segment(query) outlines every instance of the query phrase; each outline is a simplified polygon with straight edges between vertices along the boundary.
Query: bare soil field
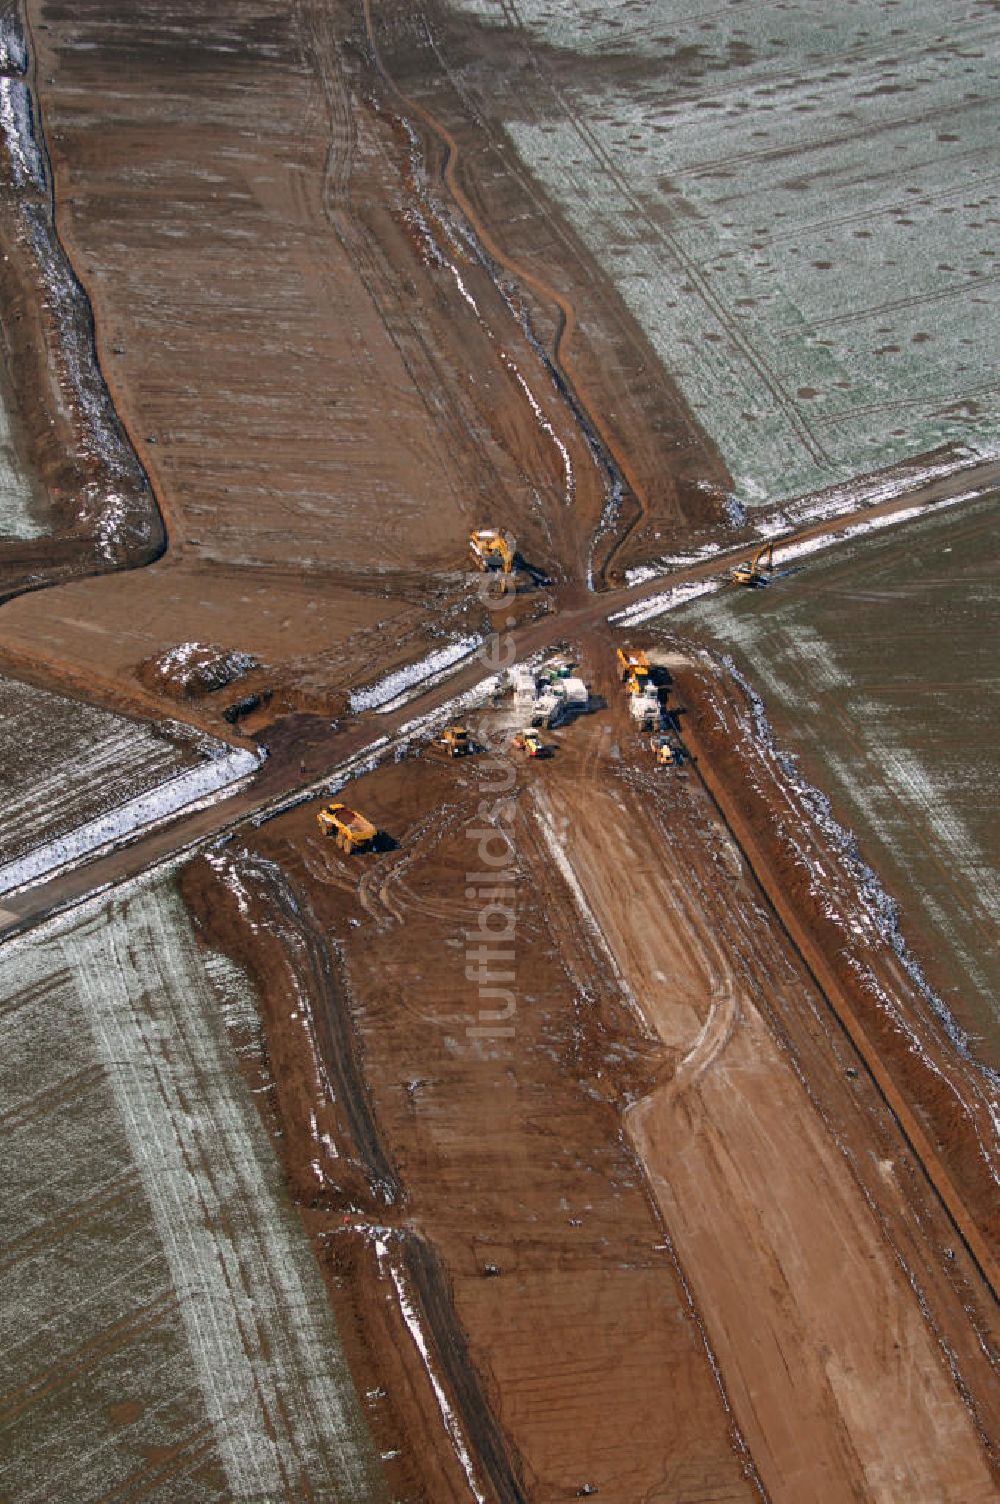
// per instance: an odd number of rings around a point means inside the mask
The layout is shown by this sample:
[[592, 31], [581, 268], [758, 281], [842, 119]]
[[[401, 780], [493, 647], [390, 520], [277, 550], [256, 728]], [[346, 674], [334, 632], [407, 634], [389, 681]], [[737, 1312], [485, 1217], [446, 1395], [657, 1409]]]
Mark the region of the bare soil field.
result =
[[[773, 1501], [987, 1504], [1000, 1485], [995, 1138], [987, 1095], [923, 1021], [885, 936], [863, 933], [873, 990], [858, 993], [834, 853], [757, 757], [752, 697], [715, 662], [672, 644], [674, 726], [698, 759], [656, 770], [612, 671], [617, 635], [602, 618], [647, 588], [607, 591], [652, 557], [690, 549], [689, 586], [717, 567], [703, 551], [750, 535], [725, 463], [657, 356], [655, 333], [558, 202], [515, 159], [488, 98], [512, 87], [525, 114], [595, 61], [579, 55], [565, 78], [505, 0], [503, 32], [443, 9], [339, 0], [213, 0], [195, 7], [25, 0], [23, 25], [0, 5], [0, 274], [14, 444], [34, 479], [32, 535], [0, 549], [0, 665], [16, 676], [1, 751], [24, 752], [10, 791], [34, 844], [71, 743], [115, 771], [73, 788], [79, 809], [156, 774], [155, 732], [124, 734], [111, 710], [266, 744], [270, 756], [242, 794], [12, 898], [0, 961], [8, 1227], [0, 1495], [5, 1499], [456, 1500]], [[415, 721], [484, 676], [478, 660], [401, 707], [422, 669], [477, 642], [488, 615], [466, 567], [469, 529], [504, 524], [551, 585], [525, 579], [498, 616], [525, 656], [563, 641], [593, 687], [595, 713], [550, 736], [552, 756], [446, 759]], [[335, 792], [378, 822], [377, 848], [347, 859], [314, 819]], [[479, 706], [470, 723], [484, 746], [512, 727], [510, 708]], [[673, 221], [653, 206], [627, 219], [629, 243], [646, 241]], [[611, 77], [635, 62], [604, 49]]]
[[[831, 1498], [990, 1500], [996, 1489], [988, 1458], [998, 1398], [985, 1348], [993, 1302], [880, 1093], [772, 912], [694, 769], [653, 773], [615, 687], [600, 673], [612, 710], [558, 734], [555, 757], [523, 766], [514, 789], [512, 897], [517, 1004], [499, 1026], [477, 1002], [475, 946], [482, 902], [474, 833], [493, 800], [477, 759], [457, 764], [413, 754], [357, 782], [351, 798], [399, 842], [395, 853], [347, 861], [319, 836], [307, 805], [211, 859], [233, 894], [227, 906], [217, 888], [195, 903], [221, 942], [254, 970], [264, 991], [289, 1174], [316, 1216], [336, 1306], [356, 1312], [376, 1274], [362, 1252], [379, 1227], [390, 1264], [429, 1244], [441, 1260], [479, 1388], [464, 1395], [444, 1355], [433, 1359], [486, 1492], [556, 1499], [589, 1484], [607, 1498]], [[476, 1447], [486, 1404], [500, 1423], [507, 1451], [492, 1471]], [[405, 1439], [414, 1423], [397, 1387], [395, 1423]], [[355, 1279], [349, 1300], [337, 1277], [348, 1267]], [[255, 939], [236, 917], [248, 902]]]
[[429, 180], [422, 152], [366, 67], [353, 11], [301, 3], [290, 10], [259, 5], [201, 10], [180, 41], [166, 12], [137, 26], [111, 8], [30, 6], [30, 40], [37, 62], [59, 233], [92, 302], [101, 368], [165, 516], [170, 546], [164, 558], [143, 572], [71, 584], [53, 604], [24, 596], [6, 611], [0, 651], [24, 671], [52, 665], [107, 694], [128, 685], [136, 664], [186, 639], [245, 647], [274, 667], [294, 704], [329, 704], [332, 689], [350, 682], [378, 642], [381, 660], [391, 659], [381, 627], [391, 621], [395, 653], [414, 657], [428, 634], [460, 631], [475, 611], [464, 576], [469, 528], [499, 519], [514, 529], [523, 551], [556, 575], [579, 574], [608, 489], [607, 474], [512, 297]]

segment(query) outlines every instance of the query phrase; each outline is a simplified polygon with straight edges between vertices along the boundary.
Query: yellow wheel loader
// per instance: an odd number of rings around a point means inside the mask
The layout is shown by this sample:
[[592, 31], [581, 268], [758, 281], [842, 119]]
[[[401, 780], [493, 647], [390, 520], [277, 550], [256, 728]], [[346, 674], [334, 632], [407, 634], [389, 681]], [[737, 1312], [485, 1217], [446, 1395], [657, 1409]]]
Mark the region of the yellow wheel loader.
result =
[[484, 571], [499, 570], [505, 575], [510, 575], [514, 571], [515, 559], [514, 549], [508, 535], [497, 529], [485, 528], [472, 532], [470, 539], [470, 549], [477, 566]]

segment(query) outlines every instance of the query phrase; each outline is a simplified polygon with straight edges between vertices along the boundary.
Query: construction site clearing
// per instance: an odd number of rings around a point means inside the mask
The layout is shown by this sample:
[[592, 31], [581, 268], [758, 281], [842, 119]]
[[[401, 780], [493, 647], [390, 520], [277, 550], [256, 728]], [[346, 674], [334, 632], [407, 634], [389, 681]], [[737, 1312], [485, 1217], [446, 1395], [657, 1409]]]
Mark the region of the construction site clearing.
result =
[[[545, 107], [573, 115], [603, 69], [638, 93], [680, 68], [699, 110], [713, 74], [744, 67], [745, 41], [706, 72], [701, 45], [651, 56], [540, 43], [519, 6], [485, 20], [454, 6], [212, 0], [187, 8], [25, 0], [0, 23], [0, 287], [11, 450], [33, 482], [18, 536], [0, 541], [0, 759], [14, 771], [0, 828], [8, 880], [0, 920], [4, 1166], [0, 1500], [237, 1504], [249, 1500], [512, 1504], [595, 1498], [603, 1504], [994, 1504], [1000, 1484], [995, 1084], [934, 990], [936, 931], [913, 926], [771, 724], [752, 671], [664, 613], [701, 592], [761, 616], [779, 603], [793, 549], [839, 543], [846, 612], [865, 590], [866, 531], [997, 486], [997, 461], [944, 448], [859, 479], [837, 460], [826, 492], [744, 508], [725, 459], [622, 293], [490, 114], [487, 85], [500, 78], [518, 129], [547, 140]], [[670, 205], [608, 226], [673, 256], [679, 198]], [[751, 340], [762, 306], [719, 339], [682, 347], [727, 368], [730, 331]], [[589, 169], [616, 194], [629, 188], [602, 147]], [[824, 695], [837, 665], [820, 657], [797, 671]], [[824, 397], [797, 397], [810, 444]], [[900, 86], [872, 90], [888, 111]]]
[[[780, 855], [722, 812], [723, 784], [703, 782], [700, 755], [683, 777], [664, 781], [633, 718], [611, 641], [594, 634], [579, 657], [601, 711], [555, 728], [556, 756], [539, 768], [515, 762], [499, 789], [494, 758], [434, 759], [418, 744], [356, 781], [357, 801], [396, 837], [396, 849], [347, 882], [298, 809], [226, 847], [229, 872], [280, 870], [312, 935], [336, 937], [336, 985], [355, 1031], [351, 1049], [379, 1129], [378, 1149], [356, 1142], [346, 1082], [322, 1111], [339, 1156], [311, 1169], [311, 1038], [323, 1039], [319, 1012], [297, 1036], [278, 962], [280, 935], [228, 922], [226, 890], [191, 871], [214, 937], [263, 980], [267, 1034], [283, 1052], [273, 1091], [286, 1132], [285, 1164], [317, 1238], [343, 1331], [366, 1334], [354, 1361], [387, 1392], [377, 1407], [380, 1442], [414, 1462], [414, 1435], [398, 1406], [409, 1384], [365, 1228], [373, 1224], [409, 1271], [435, 1251], [423, 1310], [437, 1322], [446, 1268], [459, 1330], [435, 1327], [435, 1358], [487, 1497], [648, 1497], [758, 1498], [765, 1477], [771, 1498], [921, 1497], [986, 1504], [995, 1490], [981, 1445], [992, 1430], [993, 1382], [985, 1347], [991, 1301], [914, 1149], [839, 1012], [846, 979], [818, 978], [809, 964], [809, 905], [791, 928], [770, 906], [759, 879], [783, 881]], [[677, 715], [693, 753], [714, 746], [715, 722], [739, 700], [680, 643], [642, 649], [647, 675], [668, 674]], [[512, 692], [469, 716], [470, 735], [487, 750], [510, 734]], [[469, 834], [486, 818], [508, 862], [469, 860]], [[514, 936], [515, 1002], [502, 998], [508, 951], [491, 935]], [[502, 1418], [500, 1452], [480, 1439], [490, 1414]], [[957, 1392], [939, 1345], [956, 1354], [967, 1389]], [[387, 1163], [400, 1182], [386, 1203], [382, 1188]]]
[[[463, 1454], [484, 1498], [707, 1497], [776, 1499], [927, 1496], [959, 1504], [992, 1500], [991, 1444], [996, 1400], [989, 1346], [992, 1294], [977, 1229], [989, 1225], [989, 1191], [967, 1156], [979, 1127], [942, 1115], [887, 1036], [874, 1034], [871, 1005], [849, 971], [817, 961], [820, 913], [773, 834], [776, 793], [761, 792], [740, 689], [683, 639], [622, 645], [603, 627], [565, 650], [511, 670], [480, 708], [405, 741], [350, 783], [352, 804], [297, 805], [186, 864], [179, 887], [203, 938], [253, 979], [263, 1024], [261, 1097], [293, 1198], [314, 1245], [352, 1372], [391, 1487], [401, 1497], [464, 1498]], [[884, 986], [901, 990], [891, 957], [875, 945], [867, 958]], [[518, 741], [549, 754], [538, 768], [502, 757]], [[920, 1051], [938, 1071], [942, 1045], [921, 1025]], [[920, 1101], [933, 1153], [902, 1103]], [[655, 700], [658, 729], [650, 733], [634, 706]], [[406, 1312], [421, 1341], [400, 1342], [399, 1317]], [[662, 761], [687, 764], [681, 777], [662, 778]], [[439, 1431], [434, 1418], [443, 1393], [451, 1422]], [[547, 725], [524, 727], [527, 708]]]

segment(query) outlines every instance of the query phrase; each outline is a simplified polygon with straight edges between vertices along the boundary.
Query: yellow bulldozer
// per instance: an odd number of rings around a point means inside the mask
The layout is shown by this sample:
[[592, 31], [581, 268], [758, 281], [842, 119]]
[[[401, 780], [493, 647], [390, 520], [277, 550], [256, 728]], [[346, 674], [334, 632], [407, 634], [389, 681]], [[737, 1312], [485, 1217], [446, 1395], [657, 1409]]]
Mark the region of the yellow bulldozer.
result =
[[650, 746], [657, 766], [676, 766], [680, 760], [677, 750], [665, 735], [657, 735], [651, 738]]
[[751, 560], [743, 561], [732, 569], [730, 577], [733, 583], [751, 588], [767, 584], [769, 574], [773, 569], [773, 542], [769, 542], [761, 547]]
[[470, 541], [470, 549], [477, 566], [485, 572], [499, 570], [505, 575], [509, 575], [514, 571], [515, 561], [515, 554], [513, 545], [509, 535], [497, 529], [485, 528], [471, 532]]
[[438, 744], [450, 758], [454, 758], [469, 755], [472, 750], [472, 744], [467, 729], [457, 724], [446, 726], [438, 740]]
[[335, 834], [337, 847], [349, 855], [360, 850], [370, 849], [378, 834], [378, 828], [361, 814], [342, 803], [330, 803], [318, 812], [316, 820], [324, 835]]

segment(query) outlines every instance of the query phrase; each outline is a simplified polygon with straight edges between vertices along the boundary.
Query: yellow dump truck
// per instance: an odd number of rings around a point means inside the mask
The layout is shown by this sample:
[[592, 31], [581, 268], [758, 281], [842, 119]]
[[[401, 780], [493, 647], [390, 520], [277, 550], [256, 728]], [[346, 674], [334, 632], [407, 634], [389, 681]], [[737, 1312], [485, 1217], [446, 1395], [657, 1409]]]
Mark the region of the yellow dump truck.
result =
[[330, 803], [320, 810], [316, 817], [321, 831], [326, 835], [335, 832], [337, 847], [349, 855], [356, 851], [370, 849], [378, 833], [378, 828], [361, 814], [342, 803]]

